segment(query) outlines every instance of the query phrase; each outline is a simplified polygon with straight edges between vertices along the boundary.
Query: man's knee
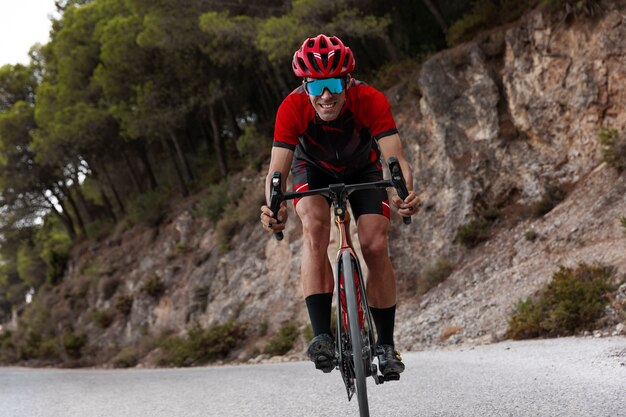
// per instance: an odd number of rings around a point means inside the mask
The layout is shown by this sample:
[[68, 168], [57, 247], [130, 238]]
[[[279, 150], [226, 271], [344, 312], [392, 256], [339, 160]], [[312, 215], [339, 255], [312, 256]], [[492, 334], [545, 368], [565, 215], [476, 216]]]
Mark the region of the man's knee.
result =
[[307, 201], [303, 200], [298, 203], [297, 211], [302, 223], [303, 237], [306, 244], [315, 247], [323, 247], [324, 252], [329, 243], [330, 223], [330, 219], [329, 208], [327, 204], [324, 200], [316, 199], [312, 199]]
[[388, 247], [387, 238], [385, 234], [380, 234], [378, 235], [370, 235], [365, 239], [360, 239], [361, 248], [364, 258], [380, 259], [382, 257], [388, 257]]

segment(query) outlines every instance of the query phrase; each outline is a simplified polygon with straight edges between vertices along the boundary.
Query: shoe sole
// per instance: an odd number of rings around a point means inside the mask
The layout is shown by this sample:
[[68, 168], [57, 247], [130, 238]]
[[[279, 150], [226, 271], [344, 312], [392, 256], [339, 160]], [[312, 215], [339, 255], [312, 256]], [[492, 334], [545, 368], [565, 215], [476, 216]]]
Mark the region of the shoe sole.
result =
[[393, 363], [391, 364], [387, 364], [383, 370], [381, 366], [381, 374], [382, 372], [386, 379], [386, 376], [392, 374], [397, 374], [399, 378], [399, 374], [403, 372], [405, 369], [404, 365], [401, 363]]

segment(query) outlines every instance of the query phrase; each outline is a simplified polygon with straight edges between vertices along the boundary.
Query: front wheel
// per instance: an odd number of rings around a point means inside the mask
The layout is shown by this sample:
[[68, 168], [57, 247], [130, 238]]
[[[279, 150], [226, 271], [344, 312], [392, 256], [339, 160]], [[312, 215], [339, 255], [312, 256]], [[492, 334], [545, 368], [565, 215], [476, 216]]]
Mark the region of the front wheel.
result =
[[350, 253], [344, 252], [342, 258], [342, 265], [345, 289], [349, 331], [347, 332], [350, 337], [352, 352], [352, 360], [354, 368], [356, 391], [360, 413], [360, 417], [369, 417], [369, 407], [367, 395], [366, 373], [363, 355], [363, 341], [361, 324], [361, 319], [359, 313], [359, 305], [357, 293], [357, 289], [355, 285], [355, 276], [358, 272], [353, 267], [353, 263]]

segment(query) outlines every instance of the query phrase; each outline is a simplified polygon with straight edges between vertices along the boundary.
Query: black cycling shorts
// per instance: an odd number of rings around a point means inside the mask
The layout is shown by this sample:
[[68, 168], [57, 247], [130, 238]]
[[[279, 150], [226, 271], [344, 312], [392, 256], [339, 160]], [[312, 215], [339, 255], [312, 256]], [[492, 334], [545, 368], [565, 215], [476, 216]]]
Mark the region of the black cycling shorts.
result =
[[[369, 165], [355, 174], [345, 178], [337, 178], [329, 175], [318, 168], [304, 161], [301, 160], [292, 166], [293, 184], [293, 191], [301, 191], [310, 190], [327, 187], [331, 184], [341, 183], [348, 184], [360, 183], [383, 180], [383, 175], [382, 168], [379, 163], [373, 163]], [[381, 189], [361, 190], [352, 192], [349, 197], [350, 207], [355, 221], [361, 214], [378, 214], [383, 215], [388, 218], [390, 217], [390, 209], [388, 196], [386, 189], [380, 188]], [[294, 199], [294, 207], [295, 207], [300, 199]], [[331, 205], [330, 199], [326, 199], [329, 205]]]

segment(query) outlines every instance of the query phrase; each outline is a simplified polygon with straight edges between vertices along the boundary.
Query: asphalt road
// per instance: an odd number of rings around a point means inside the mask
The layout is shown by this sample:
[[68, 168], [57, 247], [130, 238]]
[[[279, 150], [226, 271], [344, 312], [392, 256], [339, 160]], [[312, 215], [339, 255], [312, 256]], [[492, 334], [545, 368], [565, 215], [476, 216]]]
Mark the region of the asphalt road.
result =
[[[418, 416], [441, 417], [445, 416], [604, 417], [626, 417], [626, 337], [600, 339], [586, 338], [580, 339], [568, 338], [540, 341], [509, 342], [467, 349], [407, 353], [403, 357], [407, 367], [401, 381], [369, 386], [371, 416], [375, 417]], [[294, 363], [209, 367], [185, 369], [119, 370], [67, 370], [0, 368], [0, 416], [5, 417], [218, 417], [246, 417], [251, 416], [293, 417], [358, 416], [356, 399], [349, 403], [338, 371], [327, 375], [315, 370], [310, 363]]]

